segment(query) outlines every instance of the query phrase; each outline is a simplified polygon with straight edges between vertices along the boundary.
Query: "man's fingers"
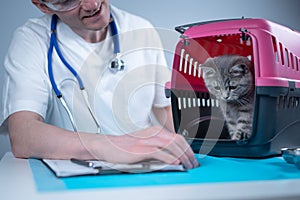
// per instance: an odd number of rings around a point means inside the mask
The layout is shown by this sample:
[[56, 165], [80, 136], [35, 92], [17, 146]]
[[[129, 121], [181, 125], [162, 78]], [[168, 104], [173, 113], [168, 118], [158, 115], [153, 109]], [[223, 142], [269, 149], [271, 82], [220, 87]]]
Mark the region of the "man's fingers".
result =
[[153, 137], [152, 140], [147, 141], [148, 145], [152, 145], [153, 147], [157, 147], [156, 151], [163, 151], [166, 153], [170, 154], [178, 160], [188, 169], [200, 166], [190, 146], [184, 138], [180, 135], [166, 131], [166, 132], [157, 137]]
[[186, 141], [181, 135], [175, 135], [175, 137], [173, 141], [166, 147], [167, 150], [172, 152], [175, 156], [176, 155], [181, 162], [185, 167], [185, 168], [190, 169], [199, 166], [198, 162], [195, 157], [193, 152], [190, 147], [190, 146]]
[[177, 165], [181, 163], [181, 162], [177, 157], [172, 154], [171, 154], [168, 152], [161, 149], [157, 151], [153, 154], [151, 154], [149, 159], [153, 159], [161, 161], [168, 164], [172, 164]]

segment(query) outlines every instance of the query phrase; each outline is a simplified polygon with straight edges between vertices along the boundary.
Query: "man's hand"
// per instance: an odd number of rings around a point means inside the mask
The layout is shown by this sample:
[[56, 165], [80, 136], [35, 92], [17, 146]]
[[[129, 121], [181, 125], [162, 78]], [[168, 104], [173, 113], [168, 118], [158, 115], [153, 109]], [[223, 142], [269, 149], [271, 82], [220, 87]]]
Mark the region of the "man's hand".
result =
[[[151, 159], [159, 160], [168, 164], [183, 164], [185, 168], [189, 169], [200, 166], [192, 150], [186, 140], [180, 135], [171, 132], [159, 126], [155, 126], [139, 131], [133, 133], [120, 136], [103, 135], [95, 142], [93, 146], [93, 150], [88, 150], [96, 159], [101, 158], [109, 162], [126, 163], [133, 163], [145, 160], [153, 160]], [[99, 151], [95, 145], [99, 145], [99, 141], [103, 145], [102, 148], [98, 146]], [[101, 142], [98, 140], [103, 140]]]

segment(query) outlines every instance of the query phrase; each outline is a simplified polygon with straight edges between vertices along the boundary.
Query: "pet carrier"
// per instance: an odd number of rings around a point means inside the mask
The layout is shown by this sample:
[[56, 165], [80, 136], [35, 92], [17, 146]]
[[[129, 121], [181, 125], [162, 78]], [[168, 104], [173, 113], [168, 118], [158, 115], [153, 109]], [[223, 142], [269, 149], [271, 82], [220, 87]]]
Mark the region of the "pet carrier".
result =
[[[300, 146], [300, 37], [300, 33], [291, 29], [264, 19], [241, 19], [221, 20], [184, 25], [175, 28], [181, 35], [176, 48], [173, 63], [172, 78], [166, 87], [166, 95], [171, 98], [175, 131], [185, 136], [190, 143], [194, 152], [218, 156], [246, 157], [253, 158], [273, 156], [281, 154], [281, 148], [286, 147]], [[248, 57], [254, 65], [255, 89], [253, 120], [251, 137], [240, 140], [231, 140], [219, 107], [218, 99], [211, 97], [205, 85], [202, 75], [201, 65], [207, 58], [219, 56], [226, 54], [235, 54]]]

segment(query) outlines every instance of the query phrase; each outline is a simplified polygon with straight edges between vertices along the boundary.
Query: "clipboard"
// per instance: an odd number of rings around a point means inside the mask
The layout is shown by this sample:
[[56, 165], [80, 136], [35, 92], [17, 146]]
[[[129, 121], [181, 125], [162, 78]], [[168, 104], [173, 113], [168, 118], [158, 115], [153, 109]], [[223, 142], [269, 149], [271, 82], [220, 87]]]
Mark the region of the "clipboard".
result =
[[45, 163], [57, 177], [61, 178], [62, 177], [67, 177], [89, 175], [103, 175], [136, 173], [140, 173], [163, 172], [183, 172], [187, 171], [183, 165], [171, 165], [158, 161], [147, 161], [131, 164], [126, 164], [112, 163], [104, 161], [98, 160], [90, 160], [86, 161], [75, 159], [65, 160], [42, 159], [43, 163]]

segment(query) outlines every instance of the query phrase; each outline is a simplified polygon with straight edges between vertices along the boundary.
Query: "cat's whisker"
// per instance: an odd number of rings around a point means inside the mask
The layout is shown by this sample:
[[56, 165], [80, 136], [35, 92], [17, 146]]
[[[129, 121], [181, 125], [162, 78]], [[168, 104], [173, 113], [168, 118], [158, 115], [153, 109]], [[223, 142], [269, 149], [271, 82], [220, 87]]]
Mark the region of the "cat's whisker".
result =
[[238, 98], [237, 103], [242, 106], [246, 105], [250, 103], [250, 100], [244, 97], [239, 99]]

